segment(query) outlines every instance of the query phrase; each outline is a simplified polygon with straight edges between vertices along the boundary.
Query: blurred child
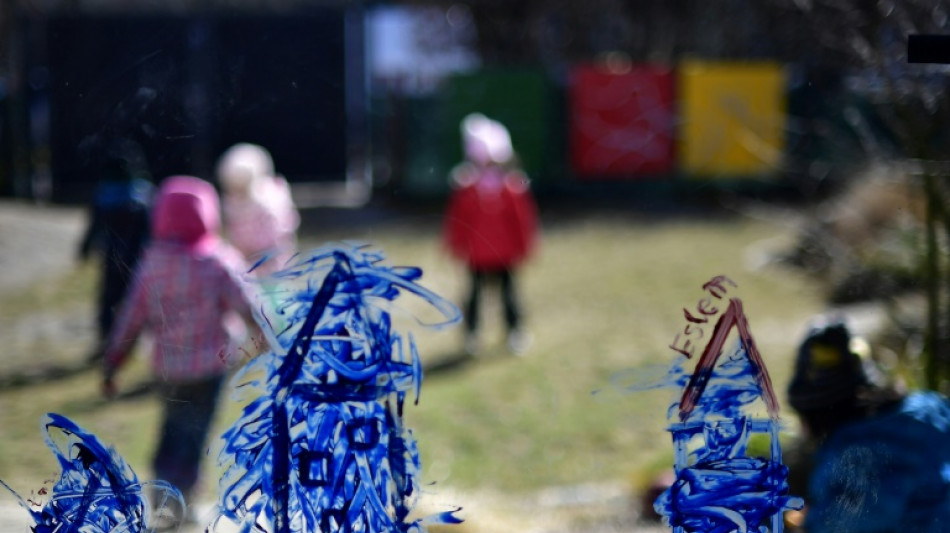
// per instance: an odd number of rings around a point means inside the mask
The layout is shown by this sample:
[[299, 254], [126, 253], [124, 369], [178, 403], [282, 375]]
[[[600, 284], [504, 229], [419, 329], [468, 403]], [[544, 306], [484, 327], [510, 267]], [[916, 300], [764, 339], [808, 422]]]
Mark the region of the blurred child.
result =
[[93, 358], [100, 358], [114, 321], [115, 313], [125, 294], [133, 273], [149, 234], [149, 211], [153, 187], [149, 181], [137, 176], [129, 160], [119, 156], [109, 156], [102, 169], [101, 179], [95, 194], [89, 224], [79, 247], [79, 258], [86, 261], [94, 250], [100, 251], [102, 255], [97, 314], [98, 342], [92, 354]]
[[226, 236], [250, 263], [254, 263], [266, 257], [270, 259], [254, 270], [261, 273], [276, 271], [293, 252], [296, 245], [295, 234], [300, 222], [298, 213], [294, 205], [289, 186], [285, 178], [275, 174], [272, 158], [267, 150], [260, 146], [247, 143], [239, 143], [228, 149], [220, 158], [217, 169], [218, 180], [223, 192], [224, 223]]
[[800, 346], [788, 392], [789, 403], [797, 413], [814, 454], [810, 459], [811, 469], [806, 476], [807, 491], [803, 525], [808, 533], [841, 533], [881, 531], [947, 532], [950, 516], [950, 403], [944, 395], [930, 391], [908, 392], [888, 382], [869, 358], [863, 358], [858, 354], [849, 330], [843, 321], [823, 319], [815, 323]]
[[444, 239], [452, 255], [465, 263], [470, 273], [470, 290], [464, 310], [466, 339], [465, 350], [474, 355], [478, 348], [479, 301], [483, 286], [491, 282], [499, 285], [504, 308], [504, 317], [508, 332], [508, 347], [516, 354], [522, 354], [528, 345], [528, 338], [522, 327], [522, 313], [515, 288], [514, 271], [534, 250], [537, 230], [537, 208], [530, 192], [528, 179], [517, 166], [508, 131], [503, 125], [480, 114], [470, 114], [462, 122], [461, 129], [466, 160], [453, 169], [451, 178], [453, 187], [444, 223]]
[[218, 197], [211, 183], [189, 176], [175, 176], [164, 181], [157, 196], [153, 220], [153, 240], [147, 248], [136, 272], [129, 295], [124, 302], [105, 357], [103, 391], [108, 397], [115, 394], [114, 375], [126, 360], [141, 332], [148, 328], [154, 339], [152, 369], [159, 383], [163, 412], [161, 434], [153, 465], [157, 477], [173, 484], [188, 498], [196, 485], [206, 437], [216, 409], [219, 390], [226, 372], [227, 363], [242, 327], [241, 318], [257, 335], [259, 331], [252, 316], [252, 300], [247, 287], [238, 277], [243, 261], [238, 253], [219, 238], [219, 214]]

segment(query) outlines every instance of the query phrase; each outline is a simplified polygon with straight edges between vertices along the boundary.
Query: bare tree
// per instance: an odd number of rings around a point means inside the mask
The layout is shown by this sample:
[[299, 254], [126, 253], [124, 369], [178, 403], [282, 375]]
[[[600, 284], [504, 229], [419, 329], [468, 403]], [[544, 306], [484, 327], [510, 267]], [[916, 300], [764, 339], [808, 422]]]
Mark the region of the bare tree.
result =
[[[892, 136], [898, 156], [917, 180], [926, 200], [926, 245], [923, 266], [927, 304], [927, 322], [924, 329], [924, 376], [927, 387], [934, 389], [946, 388], [950, 376], [950, 286], [947, 281], [948, 259], [939, 242], [941, 238], [950, 242], [950, 194], [947, 185], [950, 168], [947, 153], [950, 142], [950, 97], [946, 65], [909, 64], [907, 60], [908, 35], [949, 33], [950, 0], [771, 0], [774, 18], [783, 22], [776, 26], [783, 46], [815, 61], [837, 68], [850, 70]], [[871, 152], [870, 159], [881, 156]]]

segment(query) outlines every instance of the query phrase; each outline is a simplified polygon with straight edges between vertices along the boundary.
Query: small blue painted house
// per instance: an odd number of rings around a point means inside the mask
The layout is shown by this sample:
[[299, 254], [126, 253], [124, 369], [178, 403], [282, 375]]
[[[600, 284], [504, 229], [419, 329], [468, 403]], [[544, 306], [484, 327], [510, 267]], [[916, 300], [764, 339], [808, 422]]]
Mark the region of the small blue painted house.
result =
[[[766, 368], [753, 339], [739, 299], [733, 298], [715, 326], [713, 333], [684, 390], [678, 406], [678, 421], [669, 427], [673, 439], [676, 482], [655, 501], [656, 510], [677, 533], [782, 532], [782, 511], [801, 507], [801, 500], [788, 495], [787, 469], [782, 463], [779, 435], [778, 406]], [[769, 458], [751, 457], [746, 454], [750, 436], [755, 433], [768, 434], [770, 442]], [[738, 347], [724, 358], [723, 346], [734, 328], [738, 333]], [[765, 417], [750, 408], [764, 404]]]
[[[407, 392], [414, 389], [418, 399], [422, 365], [411, 337], [407, 343], [393, 330], [390, 312], [392, 302], [402, 293], [416, 294], [444, 316], [443, 325], [459, 320], [455, 306], [417, 284], [421, 269], [383, 266], [383, 256], [359, 247], [325, 247], [299, 259], [276, 275], [277, 285], [287, 289], [278, 310], [285, 328], [272, 334], [273, 351], [251, 362], [244, 370], [244, 376], [258, 376], [254, 382], [264, 393], [246, 407], [240, 420], [225, 433], [220, 462], [229, 467], [221, 481], [220, 502], [222, 514], [242, 524], [242, 531], [272, 531], [276, 533], [345, 532], [396, 532], [423, 531], [422, 521], [407, 518], [418, 493], [419, 458], [413, 437], [402, 425], [402, 413]], [[442, 516], [443, 521], [457, 521], [449, 514]]]

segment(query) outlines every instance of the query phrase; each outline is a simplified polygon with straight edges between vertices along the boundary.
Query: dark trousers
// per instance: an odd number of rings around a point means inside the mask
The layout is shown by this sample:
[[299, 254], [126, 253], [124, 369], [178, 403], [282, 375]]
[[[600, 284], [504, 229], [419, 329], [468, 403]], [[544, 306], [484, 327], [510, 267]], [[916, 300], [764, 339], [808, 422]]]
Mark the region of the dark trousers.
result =
[[159, 386], [163, 410], [163, 417], [160, 438], [154, 457], [153, 466], [157, 479], [165, 480], [178, 488], [186, 497], [190, 497], [199, 477], [200, 462], [205, 452], [205, 443], [216, 409], [223, 376], [217, 376], [200, 381], [180, 384], [164, 383]]
[[132, 276], [132, 267], [114, 260], [106, 260], [106, 264], [103, 270], [99, 291], [98, 314], [98, 331], [100, 341], [108, 339], [118, 311], [129, 287]]
[[499, 287], [503, 305], [505, 322], [509, 332], [517, 328], [521, 321], [521, 313], [514, 286], [512, 271], [508, 269], [492, 270], [484, 270], [472, 269], [470, 273], [470, 290], [465, 309], [465, 327], [467, 332], [474, 332], [478, 329], [480, 300], [483, 286], [496, 283]]

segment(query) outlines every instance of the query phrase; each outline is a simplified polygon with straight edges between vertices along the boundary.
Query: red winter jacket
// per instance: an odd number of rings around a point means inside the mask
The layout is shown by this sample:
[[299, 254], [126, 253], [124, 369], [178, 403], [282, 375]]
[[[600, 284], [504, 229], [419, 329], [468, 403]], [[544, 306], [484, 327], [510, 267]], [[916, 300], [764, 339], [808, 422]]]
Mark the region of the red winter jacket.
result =
[[521, 172], [505, 172], [499, 169], [479, 169], [467, 163], [456, 171], [455, 188], [450, 197], [444, 225], [444, 239], [452, 255], [463, 261], [471, 268], [481, 270], [494, 270], [507, 269], [517, 265], [529, 256], [535, 245], [537, 229], [537, 208], [528, 186], [527, 178]]

